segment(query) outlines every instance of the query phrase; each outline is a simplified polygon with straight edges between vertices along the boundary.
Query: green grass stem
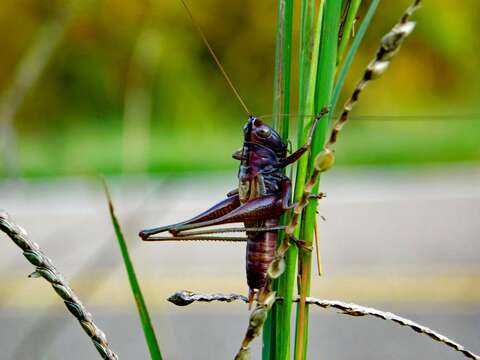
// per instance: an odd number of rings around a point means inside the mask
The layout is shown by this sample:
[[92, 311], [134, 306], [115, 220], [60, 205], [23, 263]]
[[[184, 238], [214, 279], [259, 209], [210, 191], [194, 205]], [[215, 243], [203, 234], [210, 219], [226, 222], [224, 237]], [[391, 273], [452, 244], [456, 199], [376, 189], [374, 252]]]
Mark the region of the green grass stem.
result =
[[135, 301], [142, 325], [145, 337], [150, 354], [150, 358], [153, 360], [163, 360], [155, 333], [143, 295], [139, 285], [132, 261], [129, 254], [128, 248], [123, 235], [120, 225], [116, 216], [109, 189], [104, 179], [103, 184], [109, 207], [109, 210], [116, 237], [119, 245], [131, 288]]
[[[276, 319], [277, 339], [275, 355], [275, 359], [279, 359], [286, 360], [290, 359], [291, 327], [292, 299], [296, 277], [296, 263], [298, 252], [296, 247], [290, 247], [285, 255], [285, 260], [286, 268], [284, 273], [277, 282], [277, 295], [285, 299], [284, 302], [276, 306]], [[302, 1], [301, 10], [301, 15], [299, 67], [299, 114], [305, 114], [304, 107], [309, 81], [311, 62], [312, 26], [314, 18], [315, 4], [314, 0]], [[299, 120], [302, 125], [304, 119], [300, 116]], [[279, 239], [281, 241], [284, 234], [280, 234]], [[283, 113], [289, 113], [285, 109]], [[283, 219], [284, 223], [288, 219]]]
[[[288, 114], [290, 110], [290, 89], [292, 45], [293, 7], [293, 0], [278, 0], [276, 45], [275, 60], [274, 87], [273, 108], [273, 123], [274, 127], [281, 135], [286, 142], [289, 135], [289, 121]], [[279, 358], [278, 353], [288, 353], [290, 338], [291, 293], [287, 301], [282, 305], [274, 305], [269, 313], [268, 317], [263, 329], [263, 338], [262, 359], [267, 360], [274, 360]], [[295, 260], [295, 256], [287, 254], [286, 258], [287, 266], [287, 270], [279, 281], [275, 282], [273, 286], [278, 292], [279, 296], [286, 296], [290, 290], [288, 284], [292, 281], [284, 279], [292, 276], [291, 271], [295, 277], [295, 267], [290, 265], [289, 260]], [[286, 222], [286, 217], [281, 217], [281, 223]], [[279, 241], [281, 241], [283, 234], [279, 233]]]
[[[298, 113], [302, 115], [319, 113], [321, 109], [328, 105], [333, 113], [332, 104], [336, 104], [340, 89], [356, 52], [380, 0], [373, 0], [355, 38], [347, 52], [350, 34], [360, 5], [362, 0], [351, 1], [343, 23], [344, 35], [339, 45], [338, 38], [343, 3], [335, 0], [321, 0], [315, 21], [315, 0], [301, 0], [300, 16], [298, 108]], [[285, 360], [290, 359], [290, 343], [292, 300], [293, 291], [296, 281], [297, 257], [299, 278], [298, 287], [300, 300], [297, 306], [295, 342], [295, 360], [306, 360], [308, 331], [308, 306], [305, 302], [305, 297], [309, 295], [310, 285], [312, 252], [303, 250], [298, 251], [296, 247], [290, 247], [285, 257], [287, 270], [274, 285], [277, 295], [286, 300], [273, 307], [264, 326], [262, 358], [266, 360], [280, 359]], [[273, 119], [274, 126], [284, 139], [288, 139], [288, 118], [284, 114], [288, 114], [290, 109], [290, 78], [292, 35], [293, 5], [290, 0], [278, 0], [277, 42], [275, 60]], [[302, 195], [305, 181], [312, 168], [313, 161], [317, 153], [323, 148], [330, 125], [326, 118], [318, 125], [315, 133], [310, 156], [301, 158], [297, 165], [294, 194], [294, 201], [298, 201]], [[312, 247], [314, 230], [316, 223], [316, 201], [312, 201], [303, 213], [300, 223], [294, 233], [296, 237], [306, 241], [307, 246]], [[303, 145], [314, 118], [300, 116], [297, 130], [298, 146]], [[337, 66], [345, 52], [347, 53], [334, 88]], [[313, 191], [318, 192], [318, 182]], [[283, 223], [289, 219], [283, 218]]]
[[[332, 92], [336, 68], [337, 58], [338, 32], [340, 23], [341, 9], [341, 2], [337, 0], [326, 0], [322, 15], [321, 34], [318, 61], [317, 76], [315, 87], [315, 103], [314, 107], [315, 113], [319, 113], [321, 109], [329, 105]], [[299, 265], [298, 265], [300, 292], [300, 299], [297, 309], [297, 315], [295, 345], [295, 360], [306, 360], [308, 333], [308, 307], [305, 301], [305, 297], [309, 295], [311, 268], [312, 252], [301, 249], [299, 252]], [[305, 242], [306, 246], [311, 247], [313, 243], [314, 226], [316, 226], [316, 215], [317, 201], [313, 200], [309, 204], [304, 212], [301, 224], [301, 237]], [[326, 121], [322, 121], [318, 125], [315, 132], [308, 166], [309, 170], [313, 168], [313, 161], [315, 157], [322, 149], [325, 141], [329, 125]], [[318, 184], [313, 188], [313, 193], [318, 192]]]
[[348, 5], [348, 10], [345, 21], [343, 27], [342, 35], [339, 46], [338, 51], [337, 64], [341, 63], [344, 54], [347, 48], [350, 38], [359, 7], [360, 7], [362, 0], [351, 0]]
[[331, 103], [331, 109], [332, 111], [330, 115], [332, 115], [336, 107], [339, 97], [341, 90], [343, 87], [346, 75], [350, 67], [354, 57], [362, 41], [365, 34], [376, 11], [380, 0], [372, 0], [367, 11], [365, 16], [358, 30], [350, 48], [338, 74], [333, 93]]
[[[319, 10], [317, 16], [317, 20], [311, 38], [310, 60], [308, 66], [309, 71], [307, 80], [304, 85], [305, 87], [304, 93], [305, 97], [304, 103], [300, 102], [300, 106], [299, 113], [310, 114], [315, 113], [315, 100], [318, 68], [320, 47], [323, 19], [323, 12], [325, 4], [325, 0], [322, 0], [319, 6]], [[294, 201], [298, 201], [302, 197], [304, 183], [307, 177], [307, 173], [308, 157], [304, 156], [298, 161], [294, 195]], [[302, 122], [298, 124], [298, 147], [305, 143], [309, 130], [312, 125], [313, 118], [309, 117], [305, 117]], [[299, 232], [294, 235], [298, 236]]]
[[[305, 112], [306, 101], [310, 80], [310, 72], [313, 56], [312, 51], [314, 43], [315, 0], [302, 0], [300, 14], [300, 30], [299, 53], [299, 87], [298, 92], [299, 96], [298, 103], [299, 101], [298, 107], [299, 115], [310, 115]], [[304, 117], [300, 116], [298, 120], [298, 129], [303, 129]], [[300, 146], [303, 140], [301, 131], [298, 134], [298, 146]]]
[[[315, 102], [315, 92], [317, 77], [318, 61], [320, 41], [323, 17], [323, 11], [325, 0], [320, 3], [319, 11], [312, 38], [313, 43], [312, 46], [310, 60], [308, 66], [308, 78], [304, 85], [305, 101], [300, 103], [301, 108], [299, 110], [300, 113], [308, 114], [312, 114], [315, 110], [314, 106]], [[297, 167], [296, 182], [294, 194], [294, 201], [298, 201], [303, 193], [303, 188], [307, 175], [307, 170], [308, 158], [304, 156], [297, 163]], [[302, 144], [305, 143], [308, 131], [312, 124], [312, 118], [308, 117], [309, 118], [302, 118], [303, 121], [299, 122], [298, 127], [298, 146], [304, 145]]]

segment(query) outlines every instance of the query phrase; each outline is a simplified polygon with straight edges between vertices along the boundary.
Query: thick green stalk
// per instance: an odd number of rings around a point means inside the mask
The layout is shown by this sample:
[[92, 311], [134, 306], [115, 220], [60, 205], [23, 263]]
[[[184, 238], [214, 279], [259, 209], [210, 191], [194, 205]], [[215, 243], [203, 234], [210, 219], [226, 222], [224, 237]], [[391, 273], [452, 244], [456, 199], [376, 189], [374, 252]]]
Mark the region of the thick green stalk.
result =
[[288, 139], [289, 123], [287, 114], [290, 108], [290, 90], [291, 68], [292, 36], [293, 10], [293, 0], [278, 0], [276, 47], [275, 58], [274, 91], [273, 106], [273, 120], [274, 128], [281, 134], [283, 139]]
[[[320, 4], [316, 22], [311, 39], [308, 45], [310, 48], [308, 52], [309, 55], [308, 76], [305, 82], [304, 97], [304, 101], [299, 101], [300, 108], [299, 111], [300, 114], [311, 114], [315, 111], [314, 107], [315, 99], [315, 91], [317, 78], [318, 60], [324, 9], [325, 1], [323, 0]], [[294, 195], [294, 201], [298, 202], [302, 196], [307, 175], [308, 158], [305, 156], [298, 161]], [[298, 138], [299, 146], [305, 142], [308, 131], [312, 123], [312, 118], [301, 118], [307, 120], [299, 122], [298, 127]], [[300, 226], [297, 226], [294, 232], [294, 237], [299, 238], [300, 234]], [[301, 224], [302, 215], [300, 213], [299, 220], [299, 224]], [[298, 321], [297, 323], [296, 336], [298, 335]]]
[[301, 4], [300, 23], [299, 59], [299, 101], [298, 108], [300, 116], [298, 120], [298, 145], [301, 146], [301, 140], [302, 142], [304, 117], [300, 115], [311, 115], [304, 112], [305, 110], [307, 96], [310, 80], [310, 72], [313, 54], [314, 29], [315, 11], [315, 0], [302, 0]]
[[[341, 13], [341, 1], [335, 0], [326, 0], [323, 16], [318, 67], [317, 72], [315, 103], [315, 112], [319, 113], [321, 109], [329, 105], [332, 92], [337, 60], [337, 49], [339, 24]], [[312, 252], [302, 249], [299, 254], [300, 300], [297, 309], [297, 324], [295, 344], [295, 359], [300, 360], [306, 359], [308, 334], [308, 307], [305, 301], [305, 297], [309, 295], [310, 289], [310, 283]], [[307, 207], [302, 218], [301, 231], [302, 238], [305, 242], [306, 247], [312, 247], [314, 228], [316, 225], [316, 214], [317, 200], [312, 200]], [[328, 123], [324, 121], [317, 126], [312, 145], [312, 149], [309, 160], [309, 172], [313, 167], [313, 162], [317, 154], [322, 150], [328, 129]], [[318, 192], [318, 182], [313, 189], [313, 193]]]
[[[309, 65], [309, 69], [308, 78], [305, 84], [305, 88], [304, 92], [305, 96], [303, 103], [301, 102], [300, 114], [312, 114], [315, 110], [314, 106], [315, 102], [315, 93], [317, 76], [319, 49], [323, 16], [324, 0], [320, 4], [319, 10], [313, 36], [313, 40]], [[294, 195], [294, 200], [298, 201], [302, 195], [303, 189], [307, 174], [307, 170], [308, 158], [304, 156], [297, 163], [297, 168], [296, 181]], [[298, 127], [298, 145], [301, 146], [306, 140], [308, 131], [312, 124], [312, 118], [308, 117], [309, 118], [303, 118]], [[300, 234], [295, 233], [296, 236]]]
[[[296, 276], [296, 261], [298, 252], [296, 247], [290, 247], [285, 256], [286, 269], [283, 275], [278, 282], [277, 294], [284, 299], [283, 303], [277, 307], [276, 320], [277, 334], [276, 359], [286, 360], [290, 359], [290, 349], [292, 300]], [[315, 0], [303, 0], [301, 6], [300, 23], [301, 21], [300, 36], [299, 71], [299, 114], [305, 114], [305, 102], [308, 85], [309, 73], [311, 60], [312, 26], [314, 18], [315, 4]], [[300, 124], [303, 124], [303, 117], [299, 117]], [[281, 239], [284, 234], [282, 234], [278, 237]]]
[[[275, 61], [274, 89], [273, 108], [273, 119], [274, 127], [281, 135], [284, 140], [288, 140], [289, 127], [288, 114], [290, 110], [290, 89], [291, 67], [292, 37], [293, 9], [293, 0], [278, 0], [277, 27]], [[274, 289], [277, 289], [279, 296], [285, 297], [286, 301], [283, 305], [274, 305], [269, 313], [268, 318], [265, 324], [263, 334], [263, 340], [262, 359], [267, 360], [272, 360], [277, 359], [277, 352], [284, 352], [289, 350], [290, 333], [291, 293], [288, 297], [289, 286], [288, 285], [290, 281], [286, 279], [295, 275], [295, 264], [291, 265], [292, 257], [294, 262], [296, 255], [286, 254], [286, 270], [283, 276], [274, 285]], [[284, 223], [287, 219], [283, 216], [280, 223]], [[279, 236], [280, 242], [283, 235], [280, 231]]]
[[[276, 359], [290, 360], [291, 315], [292, 309], [292, 299], [296, 277], [296, 261], [298, 252], [296, 247], [290, 247], [285, 256], [286, 264], [286, 269], [284, 275], [279, 279], [278, 286], [278, 295], [286, 300], [279, 307], [276, 314], [277, 320], [278, 338], [276, 352]], [[299, 76], [299, 114], [305, 114], [305, 105], [306, 95], [309, 83], [309, 76], [311, 60], [312, 30], [315, 8], [315, 0], [302, 0], [300, 19], [301, 26], [300, 31]], [[299, 129], [303, 129], [303, 117], [299, 117]]]

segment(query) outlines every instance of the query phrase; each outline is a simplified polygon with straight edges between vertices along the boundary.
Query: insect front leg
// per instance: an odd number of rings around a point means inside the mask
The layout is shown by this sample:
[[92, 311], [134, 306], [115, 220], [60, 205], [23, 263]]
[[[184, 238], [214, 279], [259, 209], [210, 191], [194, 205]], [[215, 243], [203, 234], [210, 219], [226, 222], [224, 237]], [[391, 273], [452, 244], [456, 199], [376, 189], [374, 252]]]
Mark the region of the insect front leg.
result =
[[239, 196], [234, 191], [230, 191], [227, 198], [216, 204], [207, 210], [196, 216], [186, 221], [175, 224], [168, 225], [159, 227], [151, 228], [140, 231], [139, 236], [144, 240], [148, 239], [152, 235], [163, 232], [178, 228], [185, 225], [202, 222], [209, 221], [219, 218], [235, 209], [240, 206]]
[[312, 142], [313, 136], [313, 134], [319, 121], [322, 117], [328, 113], [328, 108], [325, 108], [321, 110], [321, 111], [315, 118], [309, 131], [307, 138], [306, 143], [301, 147], [285, 159], [281, 165], [282, 167], [286, 167], [286, 166], [295, 162], [305, 153], [309, 150]]

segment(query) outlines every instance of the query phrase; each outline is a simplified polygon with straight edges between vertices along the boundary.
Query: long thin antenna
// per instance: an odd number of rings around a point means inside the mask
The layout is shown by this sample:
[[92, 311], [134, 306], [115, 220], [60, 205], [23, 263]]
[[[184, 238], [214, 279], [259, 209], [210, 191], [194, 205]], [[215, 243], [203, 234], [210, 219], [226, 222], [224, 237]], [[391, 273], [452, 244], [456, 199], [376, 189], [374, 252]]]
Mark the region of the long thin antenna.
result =
[[251, 113], [237, 90], [233, 84], [230, 78], [224, 69], [221, 63], [212, 48], [203, 32], [201, 28], [194, 18], [192, 13], [184, 0], [180, 0], [187, 12], [194, 26], [198, 32], [204, 43], [221, 72], [235, 95], [241, 104], [247, 115], [250, 117]]

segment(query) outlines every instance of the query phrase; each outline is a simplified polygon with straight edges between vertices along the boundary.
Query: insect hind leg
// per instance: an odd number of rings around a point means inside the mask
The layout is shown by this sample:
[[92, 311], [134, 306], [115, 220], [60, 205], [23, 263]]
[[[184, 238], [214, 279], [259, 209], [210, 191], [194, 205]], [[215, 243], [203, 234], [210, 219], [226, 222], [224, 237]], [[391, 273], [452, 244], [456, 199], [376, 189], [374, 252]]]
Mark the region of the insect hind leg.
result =
[[232, 194], [225, 199], [198, 215], [186, 221], [174, 224], [164, 226], [145, 229], [140, 231], [139, 235], [143, 240], [147, 240], [151, 236], [162, 232], [169, 231], [176, 228], [190, 224], [198, 223], [208, 221], [219, 218], [230, 212], [240, 206], [240, 202], [238, 194], [234, 194], [232, 191], [228, 194]]

